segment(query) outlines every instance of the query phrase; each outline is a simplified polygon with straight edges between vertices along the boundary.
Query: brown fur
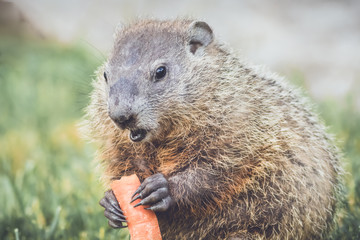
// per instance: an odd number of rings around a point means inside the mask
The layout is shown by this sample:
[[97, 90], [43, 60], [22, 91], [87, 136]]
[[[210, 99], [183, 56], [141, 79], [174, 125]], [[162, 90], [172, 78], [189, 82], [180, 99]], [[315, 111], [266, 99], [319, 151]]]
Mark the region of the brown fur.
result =
[[[136, 173], [142, 180], [159, 171], [168, 179], [172, 196], [177, 206], [170, 211], [158, 215], [160, 226], [164, 239], [314, 239], [323, 238], [331, 227], [336, 208], [340, 169], [336, 148], [304, 98], [294, 89], [290, 87], [279, 77], [261, 68], [249, 66], [215, 39], [196, 56], [186, 50], [190, 20], [159, 21], [153, 20], [141, 20], [121, 29], [116, 35], [114, 48], [108, 62], [99, 70], [87, 115], [86, 123], [91, 137], [101, 144], [99, 155], [104, 171], [104, 179], [106, 183], [121, 176]], [[177, 63], [176, 84], [167, 83], [160, 94], [143, 95], [140, 88], [140, 97], [145, 99], [141, 109], [146, 112], [145, 124], [151, 124], [151, 137], [139, 143], [129, 141], [128, 130], [122, 130], [114, 125], [107, 113], [108, 90], [102, 75], [105, 68], [115, 77], [128, 74], [121, 66], [138, 61], [145, 66], [156, 60], [158, 54]], [[134, 52], [124, 61], [121, 57], [125, 48]], [[133, 48], [137, 43], [146, 50]], [[136, 76], [143, 76], [141, 71]]]

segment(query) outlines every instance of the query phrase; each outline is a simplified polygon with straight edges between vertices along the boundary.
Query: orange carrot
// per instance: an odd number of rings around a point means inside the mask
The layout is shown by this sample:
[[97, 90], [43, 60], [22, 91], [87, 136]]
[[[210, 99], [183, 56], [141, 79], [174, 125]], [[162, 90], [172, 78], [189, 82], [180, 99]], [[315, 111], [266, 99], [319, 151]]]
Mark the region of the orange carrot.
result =
[[135, 208], [133, 206], [141, 201], [139, 199], [130, 204], [131, 198], [133, 194], [141, 184], [137, 176], [134, 174], [129, 176], [123, 176], [120, 180], [116, 180], [111, 183], [111, 187], [115, 195], [118, 202], [126, 217], [127, 223], [131, 238], [131, 240], [162, 240], [160, 230], [156, 216], [153, 211], [144, 209], [149, 206], [143, 206], [141, 205]]

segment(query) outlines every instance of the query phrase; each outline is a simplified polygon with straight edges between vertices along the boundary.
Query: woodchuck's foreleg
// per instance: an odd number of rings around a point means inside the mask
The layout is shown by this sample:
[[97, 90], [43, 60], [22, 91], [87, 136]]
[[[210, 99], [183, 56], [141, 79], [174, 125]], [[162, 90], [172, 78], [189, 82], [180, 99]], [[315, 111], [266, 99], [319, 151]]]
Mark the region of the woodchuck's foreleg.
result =
[[123, 228], [128, 227], [122, 223], [126, 223], [126, 219], [112, 190], [109, 190], [105, 192], [104, 197], [100, 200], [99, 204], [103, 207], [105, 208], [104, 213], [105, 216], [108, 220], [108, 224], [113, 228]]
[[162, 173], [157, 173], [145, 179], [133, 195], [131, 202], [132, 202], [138, 199], [142, 199], [139, 203], [134, 206], [135, 207], [142, 205], [150, 205], [146, 208], [152, 210], [156, 212], [163, 212], [168, 210], [174, 205], [174, 201], [170, 195], [169, 185], [167, 180]]

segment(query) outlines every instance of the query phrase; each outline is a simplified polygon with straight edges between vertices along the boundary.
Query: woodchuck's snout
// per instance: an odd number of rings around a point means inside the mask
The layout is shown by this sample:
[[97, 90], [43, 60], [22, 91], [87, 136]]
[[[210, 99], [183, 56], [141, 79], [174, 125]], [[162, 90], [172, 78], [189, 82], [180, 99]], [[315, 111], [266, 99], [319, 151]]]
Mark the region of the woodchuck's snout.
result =
[[[129, 137], [133, 142], [137, 142], [141, 141], [145, 138], [147, 134], [147, 130], [140, 127], [138, 123], [139, 113], [138, 115], [139, 109], [135, 108], [136, 104], [136, 97], [138, 94], [138, 89], [135, 82], [125, 78], [121, 78], [109, 87], [108, 106], [108, 112], [109, 116], [112, 120], [119, 128], [123, 129], [129, 129], [130, 132]], [[104, 77], [106, 82], [108, 82], [108, 78], [105, 72]]]

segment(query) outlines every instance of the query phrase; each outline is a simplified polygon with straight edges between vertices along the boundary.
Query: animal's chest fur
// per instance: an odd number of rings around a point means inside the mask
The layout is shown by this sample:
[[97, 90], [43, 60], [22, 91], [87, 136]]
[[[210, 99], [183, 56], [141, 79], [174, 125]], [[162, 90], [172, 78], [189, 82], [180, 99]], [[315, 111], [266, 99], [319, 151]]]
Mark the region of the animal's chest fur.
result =
[[133, 157], [130, 159], [130, 163], [135, 172], [139, 177], [141, 181], [154, 174], [159, 172], [163, 174], [168, 177], [180, 171], [189, 166], [192, 161], [196, 160], [199, 153], [198, 149], [194, 150], [194, 146], [189, 147], [189, 146], [186, 147], [178, 145], [176, 146], [169, 144], [165, 144], [158, 146], [150, 146], [139, 148], [136, 147], [132, 149], [133, 153]]
[[133, 167], [135, 171], [135, 172], [142, 182], [145, 178], [146, 178], [156, 173], [157, 168], [152, 159], [147, 156], [139, 155], [141, 156], [136, 156], [135, 158], [131, 160], [131, 164]]

